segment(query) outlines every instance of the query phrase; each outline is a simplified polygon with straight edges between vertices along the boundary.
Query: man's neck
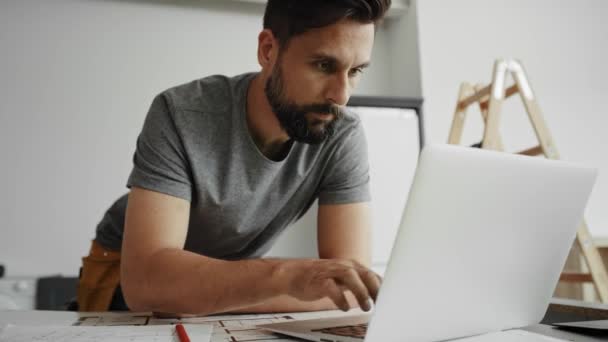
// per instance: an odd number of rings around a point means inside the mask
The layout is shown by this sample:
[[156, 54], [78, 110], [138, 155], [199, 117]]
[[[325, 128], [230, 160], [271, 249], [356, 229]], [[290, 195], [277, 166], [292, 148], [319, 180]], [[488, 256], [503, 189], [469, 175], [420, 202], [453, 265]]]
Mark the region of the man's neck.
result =
[[262, 74], [258, 74], [251, 82], [247, 92], [247, 111], [246, 115], [249, 132], [258, 148], [266, 157], [272, 160], [281, 160], [285, 158], [290, 149], [292, 142], [281, 127], [279, 122], [272, 110], [264, 91], [264, 81]]

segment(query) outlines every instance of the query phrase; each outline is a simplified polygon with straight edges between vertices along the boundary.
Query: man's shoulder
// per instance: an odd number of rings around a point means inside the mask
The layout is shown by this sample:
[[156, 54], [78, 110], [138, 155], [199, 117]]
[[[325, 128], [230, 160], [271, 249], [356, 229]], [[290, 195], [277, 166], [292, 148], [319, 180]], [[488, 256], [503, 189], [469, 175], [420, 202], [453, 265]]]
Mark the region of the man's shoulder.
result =
[[359, 114], [354, 111], [353, 109], [348, 107], [344, 107], [343, 110], [343, 120], [345, 124], [350, 126], [355, 125], [355, 126], [360, 125], [361, 120]]
[[360, 116], [356, 112], [346, 106], [343, 110], [343, 115], [341, 119], [337, 121], [336, 127], [335, 136], [338, 140], [342, 140], [348, 136], [352, 134], [363, 130]]
[[229, 110], [243, 93], [242, 89], [244, 81], [252, 74], [243, 74], [235, 76], [214, 75], [194, 80], [165, 90], [159, 95], [163, 96], [171, 108], [175, 110], [197, 111], [204, 112], [216, 112]]

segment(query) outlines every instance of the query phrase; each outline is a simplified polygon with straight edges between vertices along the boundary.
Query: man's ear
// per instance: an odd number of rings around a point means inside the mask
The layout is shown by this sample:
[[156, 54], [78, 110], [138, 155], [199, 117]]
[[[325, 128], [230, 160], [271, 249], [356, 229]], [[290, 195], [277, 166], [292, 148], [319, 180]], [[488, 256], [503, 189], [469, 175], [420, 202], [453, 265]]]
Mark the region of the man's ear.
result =
[[264, 69], [271, 67], [275, 62], [278, 54], [279, 48], [278, 41], [275, 37], [271, 30], [265, 29], [261, 31], [258, 37], [258, 61], [261, 67]]

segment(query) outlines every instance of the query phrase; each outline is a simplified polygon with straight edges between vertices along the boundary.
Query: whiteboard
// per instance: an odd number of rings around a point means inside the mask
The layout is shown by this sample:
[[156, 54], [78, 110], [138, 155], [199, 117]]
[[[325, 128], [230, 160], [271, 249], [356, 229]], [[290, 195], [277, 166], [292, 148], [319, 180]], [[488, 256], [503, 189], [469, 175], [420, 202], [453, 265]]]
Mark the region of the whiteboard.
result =
[[[420, 150], [418, 117], [414, 109], [367, 107], [351, 107], [361, 117], [368, 143], [368, 151], [370, 167], [370, 183], [372, 199], [372, 258], [373, 268], [376, 272], [383, 273], [390, 254], [413, 178]], [[318, 207], [316, 202], [303, 217], [282, 234], [267, 255], [275, 257], [318, 257], [316, 228], [317, 212]]]

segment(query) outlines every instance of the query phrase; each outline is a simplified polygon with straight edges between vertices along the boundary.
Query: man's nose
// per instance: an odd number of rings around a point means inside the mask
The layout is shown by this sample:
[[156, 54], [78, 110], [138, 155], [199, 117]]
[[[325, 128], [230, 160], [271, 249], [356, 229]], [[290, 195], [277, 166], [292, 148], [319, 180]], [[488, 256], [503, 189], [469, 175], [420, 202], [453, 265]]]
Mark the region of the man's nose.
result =
[[329, 102], [342, 106], [348, 102], [350, 95], [350, 85], [348, 76], [341, 73], [335, 75], [330, 82], [327, 89], [326, 98]]

